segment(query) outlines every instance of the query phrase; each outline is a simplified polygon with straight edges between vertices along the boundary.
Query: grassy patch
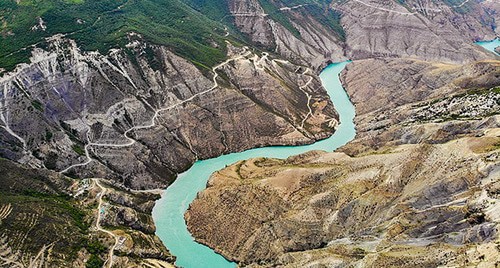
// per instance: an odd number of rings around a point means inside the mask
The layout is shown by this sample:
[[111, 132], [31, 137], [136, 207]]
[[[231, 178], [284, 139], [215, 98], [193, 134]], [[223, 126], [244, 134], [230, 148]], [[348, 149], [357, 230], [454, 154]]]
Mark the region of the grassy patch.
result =
[[44, 111], [43, 104], [37, 100], [33, 100], [31, 103], [33, 107], [41, 112], [43, 112]]
[[86, 154], [84, 149], [80, 146], [76, 144], [72, 146], [73, 151], [77, 153], [78, 155], [82, 156]]
[[104, 263], [104, 261], [95, 254], [91, 254], [90, 258], [87, 261], [85, 265], [86, 268], [99, 268], [103, 267]]
[[[68, 263], [77, 258], [77, 254], [87, 243], [87, 237], [90, 224], [90, 213], [80, 207], [78, 203], [63, 190], [74, 182], [70, 179], [60, 176], [56, 173], [40, 170], [26, 169], [8, 160], [0, 159], [0, 206], [10, 204], [12, 205], [12, 211], [9, 216], [1, 221], [2, 235], [6, 235], [8, 243], [12, 250], [19, 250], [26, 256], [37, 254], [44, 245], [54, 244], [51, 255], [53, 260], [63, 260]], [[52, 263], [58, 267], [64, 267], [64, 264], [58, 265]]]
[[[58, 33], [64, 33], [70, 38], [75, 39], [84, 50], [97, 50], [104, 54], [112, 47], [123, 47], [127, 41], [126, 36], [128, 32], [135, 32], [141, 34], [145, 39], [153, 43], [168, 46], [176, 53], [188, 59], [211, 66], [225, 58], [225, 44], [221, 33], [214, 32], [215, 27], [222, 30], [223, 26], [191, 8], [182, 1], [178, 0], [46, 0], [24, 0], [17, 4], [15, 0], [5, 0], [0, 3], [0, 63], [0, 67], [10, 70], [19, 62], [28, 62], [30, 51], [22, 49], [38, 43], [43, 43], [45, 38]], [[33, 29], [33, 26], [38, 25], [41, 17], [46, 27], [45, 31]]]

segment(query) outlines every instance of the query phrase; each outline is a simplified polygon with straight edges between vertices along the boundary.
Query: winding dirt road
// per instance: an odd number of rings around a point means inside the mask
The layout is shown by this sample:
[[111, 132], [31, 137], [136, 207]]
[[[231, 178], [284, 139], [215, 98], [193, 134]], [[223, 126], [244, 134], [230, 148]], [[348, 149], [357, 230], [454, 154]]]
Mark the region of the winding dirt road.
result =
[[104, 267], [111, 268], [113, 265], [113, 259], [114, 251], [118, 243], [119, 243], [118, 236], [114, 234], [114, 233], [103, 228], [102, 227], [100, 223], [101, 217], [104, 211], [102, 209], [103, 200], [103, 196], [105, 195], [107, 189], [100, 184], [99, 179], [92, 179], [92, 180], [96, 186], [98, 186], [101, 190], [98, 194], [98, 215], [96, 221], [96, 229], [99, 231], [106, 233], [114, 238], [115, 242], [109, 251], [108, 256], [104, 264]]
[[246, 57], [252, 53], [245, 47], [243, 53], [235, 57], [231, 58], [212, 68], [212, 71], [214, 74], [212, 78], [213, 83], [212, 87], [206, 90], [197, 93], [186, 99], [174, 104], [167, 107], [156, 110], [152, 118], [150, 123], [146, 125], [135, 126], [125, 131], [123, 136], [130, 141], [122, 144], [106, 143], [98, 143], [90, 142], [90, 127], [88, 127], [87, 134], [87, 138], [89, 143], [85, 145], [84, 149], [86, 158], [87, 158], [85, 162], [72, 165], [60, 171], [62, 173], [68, 172], [71, 169], [77, 167], [84, 166], [90, 163], [92, 160], [89, 153], [89, 146], [104, 147], [113, 147], [117, 148], [124, 147], [128, 147], [136, 143], [136, 140], [129, 136], [129, 133], [135, 130], [146, 129], [151, 128], [156, 126], [156, 120], [161, 112], [167, 111], [186, 103], [198, 97], [208, 93], [216, 89], [219, 85], [217, 81], [218, 76], [217, 69], [218, 69], [226, 65], [232, 61], [235, 61]]

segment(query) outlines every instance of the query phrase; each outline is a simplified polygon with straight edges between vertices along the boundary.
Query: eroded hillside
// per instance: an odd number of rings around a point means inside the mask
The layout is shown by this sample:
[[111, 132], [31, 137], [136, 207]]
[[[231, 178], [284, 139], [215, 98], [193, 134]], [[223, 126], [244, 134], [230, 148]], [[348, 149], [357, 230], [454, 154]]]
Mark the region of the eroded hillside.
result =
[[[242, 263], [301, 265], [319, 263], [353, 262], [402, 264], [398, 254], [411, 252], [427, 266], [436, 260], [417, 257], [444, 251], [448, 257], [470, 248], [469, 242], [494, 241], [496, 233], [488, 233], [495, 222], [476, 194], [495, 200], [496, 183], [484, 181], [487, 171], [475, 171], [473, 163], [496, 164], [497, 143], [499, 64], [494, 55], [472, 43], [477, 40], [498, 37], [499, 7], [495, 1], [398, 1], [234, 0], [212, 1], [189, 0], [107, 1], [83, 0], [18, 1], [10, 0], [0, 3], [0, 157], [5, 158], [1, 178], [5, 183], [0, 208], [3, 223], [0, 233], [0, 262], [20, 266], [38, 265], [83, 267], [91, 265], [168, 267], [174, 259], [156, 236], [151, 211], [159, 192], [146, 190], [166, 187], [195, 161], [260, 146], [306, 144], [331, 136], [339, 118], [317, 75], [328, 63], [353, 59], [341, 77], [356, 107], [357, 139], [342, 149], [345, 155], [316, 153], [282, 161], [248, 161], [248, 170], [270, 177], [284, 172], [285, 182], [266, 183], [266, 178], [249, 177], [242, 181], [223, 178], [233, 167], [215, 176], [238, 194], [241, 186], [247, 203], [234, 205], [252, 209], [258, 217], [239, 229], [226, 221], [224, 235], [214, 240], [203, 232], [230, 208], [214, 203], [221, 211], [195, 212], [206, 205], [200, 198], [190, 212], [191, 229], [205, 242]], [[356, 216], [381, 227], [368, 240], [355, 224], [339, 233], [329, 210], [312, 211], [325, 203], [308, 204], [312, 193], [331, 195], [312, 176], [342, 188], [341, 178], [355, 168], [369, 175], [353, 188], [364, 189], [373, 200], [366, 201], [362, 193], [344, 195], [336, 209], [366, 209]], [[416, 206], [410, 198], [426, 196], [424, 189], [411, 195], [400, 192], [410, 187], [406, 182], [443, 184], [435, 177], [409, 176], [415, 172], [431, 172], [431, 168], [466, 178], [448, 178], [460, 197], [428, 199]], [[275, 221], [276, 214], [285, 220], [254, 235], [261, 242], [237, 235], [241, 244], [228, 249], [223, 239], [237, 231]], [[290, 180], [282, 165], [299, 170], [293, 181], [305, 180], [309, 186], [285, 195]], [[383, 162], [373, 169], [400, 178], [395, 186], [382, 175], [372, 176], [372, 167], [358, 166], [357, 158]], [[33, 187], [33, 178], [13, 176], [10, 170], [20, 170], [18, 174], [50, 174], [50, 184]], [[424, 228], [434, 226], [439, 231], [432, 247], [422, 248]], [[421, 226], [408, 226], [408, 215], [431, 207]], [[437, 207], [442, 214], [464, 219], [460, 224], [428, 219], [435, 216]], [[393, 157], [414, 163], [403, 171], [390, 165]], [[428, 156], [444, 164], [437, 166], [414, 160], [412, 156]], [[256, 197], [267, 200], [278, 207], [261, 206], [254, 211]], [[213, 202], [218, 200], [218, 183], [209, 190]], [[376, 201], [380, 188], [393, 199]], [[261, 237], [265, 230], [281, 230], [278, 236]], [[355, 241], [329, 243], [347, 234]], [[474, 262], [472, 254], [453, 263]], [[303, 238], [312, 232], [319, 236], [307, 243]], [[380, 207], [392, 207], [391, 214], [381, 215]], [[373, 204], [374, 216], [367, 217], [367, 204]], [[321, 168], [342, 172], [326, 176]], [[263, 250], [248, 254], [250, 245]], [[273, 242], [275, 246], [265, 249], [263, 241]], [[56, 236], [44, 237], [59, 229], [65, 229]], [[320, 167], [310, 163], [325, 158]], [[389, 222], [375, 222], [376, 215]], [[397, 226], [391, 219], [401, 221], [401, 230]], [[453, 163], [458, 170], [447, 172]], [[299, 199], [287, 200], [296, 193]], [[485, 222], [472, 221], [477, 216]]]
[[377, 60], [354, 61], [344, 72], [343, 81], [357, 109], [357, 138], [335, 153], [312, 152], [282, 160], [261, 158], [238, 162], [212, 175], [206, 188], [191, 205], [185, 216], [189, 229], [197, 240], [212, 247], [225, 256], [244, 265], [270, 267], [295, 267], [360, 265], [364, 267], [391, 267], [466, 266], [470, 264], [486, 267], [494, 266], [500, 261], [498, 249], [498, 197], [496, 193], [499, 178], [500, 126], [499, 120], [500, 106], [499, 78], [500, 68], [499, 61], [488, 61], [465, 65], [446, 65], [415, 60]]

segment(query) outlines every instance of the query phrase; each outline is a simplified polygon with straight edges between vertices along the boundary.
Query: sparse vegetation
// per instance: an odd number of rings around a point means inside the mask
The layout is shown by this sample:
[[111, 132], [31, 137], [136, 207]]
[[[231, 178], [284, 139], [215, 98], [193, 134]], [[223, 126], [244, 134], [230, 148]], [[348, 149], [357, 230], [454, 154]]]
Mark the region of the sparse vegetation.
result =
[[77, 153], [77, 154], [82, 156], [85, 155], [85, 151], [80, 145], [76, 144], [75, 143], [72, 147], [73, 151]]
[[105, 262], [101, 259], [95, 254], [91, 254], [90, 258], [89, 259], [86, 263], [86, 268], [99, 268], [103, 267], [104, 263]]
[[41, 112], [43, 112], [44, 108], [43, 110], [43, 104], [37, 100], [33, 100], [31, 103], [33, 107]]
[[87, 211], [79, 206], [70, 196], [60, 189], [70, 186], [71, 180], [46, 171], [25, 169], [7, 160], [0, 159], [0, 209], [8, 204], [9, 214], [1, 219], [2, 234], [12, 250], [21, 250], [24, 256], [30, 256], [35, 257], [42, 250], [50, 250], [53, 261], [60, 261], [64, 259], [69, 263], [78, 256], [78, 252], [85, 246], [90, 222]]

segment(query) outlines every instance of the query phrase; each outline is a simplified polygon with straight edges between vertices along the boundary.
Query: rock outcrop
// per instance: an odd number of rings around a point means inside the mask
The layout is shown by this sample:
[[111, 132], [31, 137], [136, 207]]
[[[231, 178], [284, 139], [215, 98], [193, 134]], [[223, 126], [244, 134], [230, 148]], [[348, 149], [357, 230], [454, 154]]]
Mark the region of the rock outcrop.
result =
[[[346, 59], [343, 52], [341, 37], [332, 26], [319, 20], [325, 16], [319, 7], [311, 7], [307, 5], [297, 5], [292, 8], [286, 3], [275, 2], [273, 8], [266, 11], [257, 0], [232, 0], [228, 2], [229, 11], [234, 20], [234, 24], [239, 31], [249, 36], [250, 40], [257, 45], [272, 49], [283, 57], [312, 67], [318, 69], [325, 66], [325, 63], [329, 61], [342, 61]], [[276, 16], [284, 19], [281, 21], [277, 21]], [[312, 16], [310, 12], [314, 12], [316, 16]]]
[[391, 267], [462, 266], [470, 263], [488, 266], [498, 262], [499, 251], [496, 247], [498, 223], [496, 186], [498, 182], [500, 131], [499, 80], [500, 62], [492, 60], [463, 65], [425, 62], [413, 59], [372, 59], [354, 62], [346, 67], [342, 79], [357, 110], [357, 138], [336, 153], [312, 152], [282, 160], [261, 158], [238, 162], [212, 175], [205, 191], [201, 192], [186, 213], [187, 226], [197, 240], [208, 245], [228, 258], [244, 265], [268, 267], [301, 267], [315, 265], [333, 266], [358, 265], [365, 267]]
[[[470, 256], [460, 256], [462, 250], [476, 248], [473, 243], [484, 243], [495, 251], [497, 213], [496, 208], [497, 196], [486, 190], [498, 184], [497, 172], [500, 163], [499, 156], [500, 129], [490, 129], [481, 137], [462, 138], [445, 144], [430, 145], [424, 144], [392, 147], [382, 152], [353, 157], [340, 153], [313, 152], [283, 160], [271, 159], [255, 159], [239, 162], [213, 175], [206, 190], [194, 201], [186, 215], [189, 229], [199, 241], [209, 245], [230, 259], [246, 264], [259, 264], [271, 266], [319, 263], [325, 265], [345, 263], [363, 263], [368, 267], [393, 266], [390, 255], [400, 251], [408, 253], [408, 260], [415, 265], [464, 265]], [[432, 244], [431, 252], [447, 251], [449, 256], [445, 258], [438, 253], [424, 258], [408, 252], [422, 250]], [[498, 253], [487, 256], [486, 261], [496, 263]], [[317, 259], [319, 255], [327, 253], [328, 257]]]
[[[353, 0], [343, 2], [333, 6], [342, 13], [342, 24], [346, 33], [346, 54], [352, 59], [360, 59], [374, 57], [417, 57], [425, 60], [463, 63], [488, 58], [487, 53], [470, 43], [476, 40], [491, 37], [493, 27], [485, 23], [486, 19], [476, 18], [475, 12], [463, 13], [455, 8], [449, 6], [442, 2], [433, 3], [429, 1], [407, 1], [403, 4], [386, 1]], [[491, 16], [485, 13], [482, 8], [471, 3], [477, 11], [492, 20]]]
[[168, 49], [143, 43], [133, 35], [127, 49], [114, 50], [107, 55], [91, 52], [81, 52], [71, 40], [55, 37], [48, 50], [35, 49], [31, 64], [19, 66], [15, 72], [4, 75], [0, 81], [2, 113], [2, 156], [30, 165], [52, 169], [75, 176], [112, 178], [132, 188], [165, 187], [177, 173], [186, 169], [197, 159], [209, 158], [225, 153], [239, 151], [258, 146], [309, 143], [328, 136], [335, 130], [328, 127], [326, 121], [336, 115], [330, 101], [317, 76], [305, 66], [299, 66], [283, 60], [275, 59], [267, 53], [258, 55], [247, 48], [232, 47], [226, 61], [213, 68], [212, 72], [203, 73], [191, 63], [171, 53]]

